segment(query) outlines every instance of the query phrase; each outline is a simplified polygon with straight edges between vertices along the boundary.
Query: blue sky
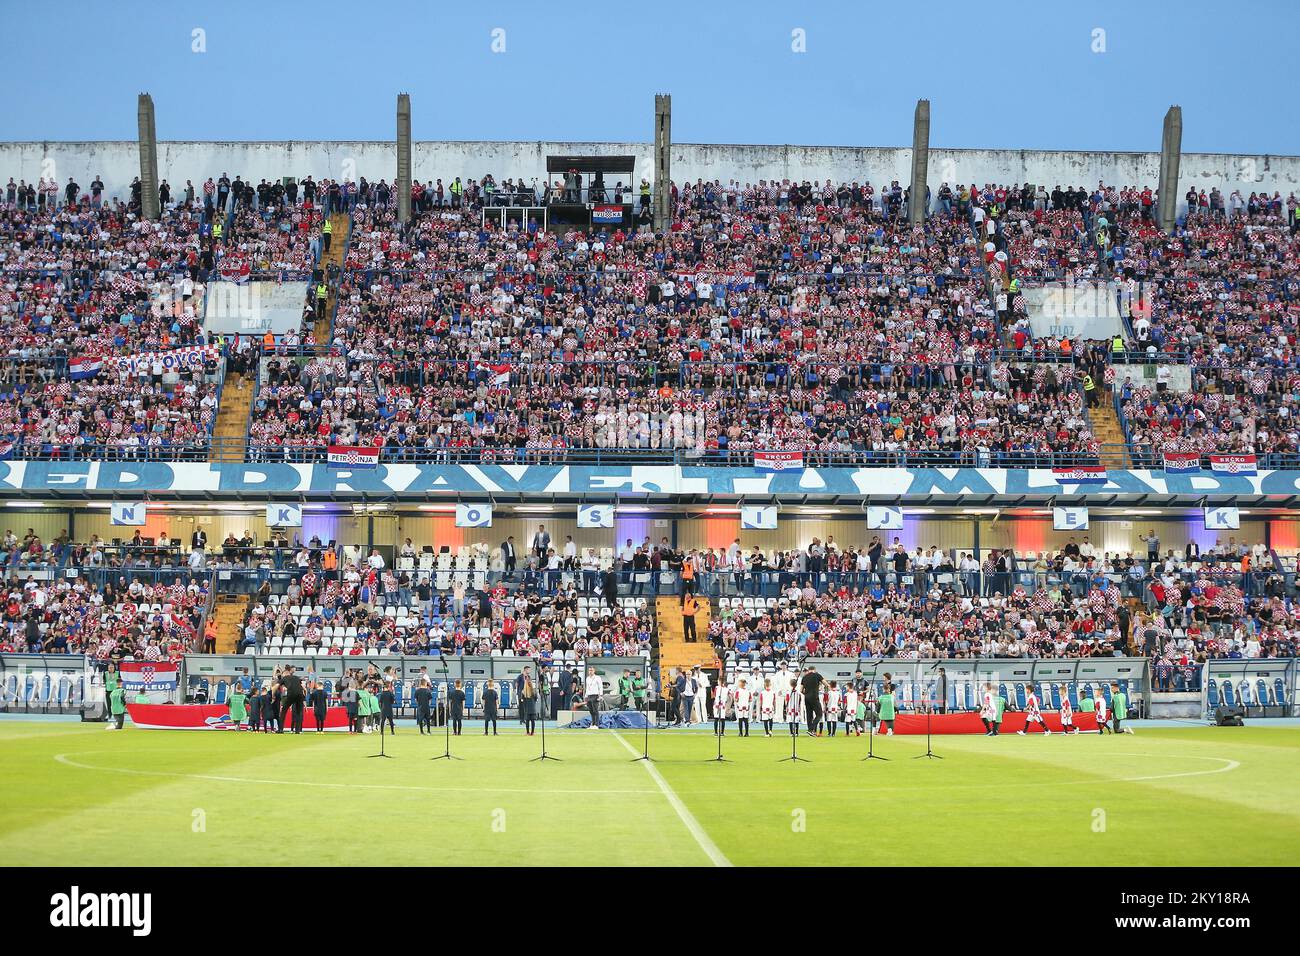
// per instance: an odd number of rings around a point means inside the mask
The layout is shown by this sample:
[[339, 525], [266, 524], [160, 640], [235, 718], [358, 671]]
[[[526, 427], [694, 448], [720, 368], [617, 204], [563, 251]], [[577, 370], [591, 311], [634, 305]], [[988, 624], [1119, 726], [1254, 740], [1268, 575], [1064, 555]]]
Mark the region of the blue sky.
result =
[[[394, 0], [294, 2], [90, 0], [15, 4], [6, 3], [6, 107], [0, 115], [0, 140], [134, 139], [136, 93], [153, 93], [160, 139], [386, 139], [393, 138], [395, 94], [411, 93], [415, 139], [650, 140], [654, 92], [673, 94], [673, 136], [677, 142], [833, 145], [909, 145], [916, 98], [932, 100], [932, 146], [1125, 150], [1158, 150], [1163, 113], [1174, 102], [1184, 108], [1184, 151], [1300, 154], [1300, 116], [1292, 84], [1300, 7], [1294, 0], [1181, 1], [1147, 0], [985, 0], [981, 3], [830, 0], [778, 3], [767, 0], [659, 0], [665, 14], [650, 23], [649, 5], [535, 0]], [[194, 30], [203, 30], [204, 52], [195, 52]], [[803, 30], [804, 52], [795, 52], [795, 30]]]

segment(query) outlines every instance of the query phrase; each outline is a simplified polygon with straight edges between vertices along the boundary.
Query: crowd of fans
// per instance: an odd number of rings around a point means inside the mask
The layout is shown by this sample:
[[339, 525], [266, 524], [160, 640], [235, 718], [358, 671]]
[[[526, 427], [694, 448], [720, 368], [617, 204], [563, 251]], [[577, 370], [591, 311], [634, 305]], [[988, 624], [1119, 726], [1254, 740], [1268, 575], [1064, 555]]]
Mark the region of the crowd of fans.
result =
[[89, 576], [40, 578], [15, 574], [4, 584], [3, 612], [0, 616], [0, 653], [85, 654], [97, 662], [119, 661], [126, 657], [148, 661], [174, 659], [198, 649], [200, 629], [207, 606], [210, 586], [207, 576], [176, 576], [170, 583], [146, 577], [106, 578], [101, 582]]

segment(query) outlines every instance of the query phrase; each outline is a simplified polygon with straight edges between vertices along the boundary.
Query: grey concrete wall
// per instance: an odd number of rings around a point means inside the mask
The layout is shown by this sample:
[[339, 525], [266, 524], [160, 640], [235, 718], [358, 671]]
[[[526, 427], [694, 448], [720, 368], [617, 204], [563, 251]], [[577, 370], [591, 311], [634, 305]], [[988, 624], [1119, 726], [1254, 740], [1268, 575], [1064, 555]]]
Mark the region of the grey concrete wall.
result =
[[[188, 178], [198, 187], [207, 176], [242, 175], [256, 181], [285, 175], [394, 180], [397, 152], [393, 142], [159, 142], [159, 173], [179, 194]], [[703, 178], [755, 182], [761, 179], [795, 179], [908, 183], [912, 153], [910, 147], [840, 147], [673, 144], [671, 173], [678, 183]], [[1159, 152], [1121, 153], [931, 148], [928, 182], [935, 193], [942, 183], [1008, 183], [1028, 181], [1053, 186], [1111, 184], [1156, 186], [1159, 176]], [[653, 176], [652, 143], [504, 142], [417, 142], [413, 144], [414, 177], [421, 180], [476, 177], [490, 172], [499, 179], [543, 177], [547, 154], [630, 154], [636, 156], [636, 179]], [[61, 185], [72, 175], [85, 188], [99, 174], [111, 195], [125, 196], [140, 167], [135, 141], [96, 142], [0, 142], [0, 182], [54, 175]], [[1187, 153], [1182, 156], [1179, 197], [1190, 187], [1250, 191], [1300, 191], [1300, 157]]]

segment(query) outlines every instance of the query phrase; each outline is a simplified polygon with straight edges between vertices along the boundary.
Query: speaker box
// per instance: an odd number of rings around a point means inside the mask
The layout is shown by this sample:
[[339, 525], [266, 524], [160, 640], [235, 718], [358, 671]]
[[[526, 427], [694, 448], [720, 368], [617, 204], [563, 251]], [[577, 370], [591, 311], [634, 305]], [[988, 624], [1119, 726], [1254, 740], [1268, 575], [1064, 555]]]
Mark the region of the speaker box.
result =
[[1219, 706], [1215, 712], [1215, 726], [1244, 726], [1243, 711], [1241, 707], [1233, 707]]

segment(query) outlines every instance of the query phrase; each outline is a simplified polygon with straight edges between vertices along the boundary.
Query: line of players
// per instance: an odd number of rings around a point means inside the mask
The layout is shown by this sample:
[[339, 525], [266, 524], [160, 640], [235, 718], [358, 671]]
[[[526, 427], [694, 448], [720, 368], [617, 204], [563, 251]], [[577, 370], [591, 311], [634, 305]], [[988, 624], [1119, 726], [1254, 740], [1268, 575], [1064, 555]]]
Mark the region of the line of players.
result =
[[773, 688], [771, 678], [764, 678], [762, 687], [756, 691], [749, 686], [749, 679], [741, 676], [734, 687], [727, 684], [724, 674], [715, 689], [712, 704], [715, 736], [725, 736], [727, 720], [735, 718], [739, 736], [749, 737], [751, 720], [755, 718], [760, 722], [765, 736], [772, 737], [776, 723], [786, 723], [790, 735], [798, 735], [806, 716], [808, 720], [807, 733], [811, 736], [836, 736], [842, 719], [846, 736], [861, 736], [867, 727], [869, 714], [876, 718], [874, 733], [892, 735], [896, 709], [893, 683], [886, 680], [878, 697], [872, 700], [869, 694], [861, 694], [855, 685], [847, 683], [841, 688], [837, 681], [821, 682], [817, 695], [820, 707], [809, 708], [806, 694], [799, 680], [789, 682], [784, 689]]
[[[799, 680], [788, 682], [784, 689], [773, 688], [771, 678], [763, 678], [763, 686], [756, 691], [749, 687], [749, 678], [740, 677], [735, 687], [728, 686], [724, 674], [715, 690], [712, 705], [715, 736], [724, 736], [728, 719], [736, 719], [738, 736], [749, 737], [751, 720], [756, 717], [762, 725], [764, 736], [771, 737], [776, 723], [786, 723], [790, 734], [798, 735], [803, 716], [808, 717], [807, 733], [811, 736], [835, 736], [842, 718], [846, 736], [861, 736], [864, 731], [893, 736], [897, 709], [894, 686], [886, 674], [881, 693], [875, 697], [848, 683], [841, 688], [835, 680], [820, 683], [819, 708], [807, 708], [807, 697]], [[1080, 713], [1093, 713], [1099, 733], [1133, 733], [1132, 728], [1122, 726], [1127, 717], [1127, 697], [1118, 683], [1113, 683], [1110, 708], [1102, 694], [1080, 700]], [[998, 736], [1008, 702], [991, 680], [984, 685], [979, 715], [988, 736]], [[1036, 690], [1031, 685], [1025, 701], [1025, 728], [1015, 732], [1023, 737], [1036, 726], [1042, 734], [1050, 735]], [[1065, 734], [1080, 733], [1074, 722], [1074, 708], [1066, 695], [1057, 711]], [[875, 729], [868, 730], [869, 717]]]
[[[1132, 727], [1123, 727], [1123, 721], [1127, 719], [1127, 696], [1117, 682], [1112, 682], [1109, 709], [1104, 695], [1087, 696], [1079, 701], [1079, 713], [1092, 713], [1096, 721], [1099, 735], [1108, 732], [1133, 734]], [[986, 728], [985, 736], [998, 736], [1008, 701], [990, 680], [984, 684], [981, 702], [980, 717]], [[1036, 726], [1045, 736], [1053, 733], [1046, 725], [1039, 697], [1031, 684], [1025, 702], [1025, 727], [1015, 732], [1024, 737]], [[1079, 730], [1074, 723], [1074, 709], [1067, 695], [1063, 695], [1058, 713], [1064, 734], [1078, 734]]]

